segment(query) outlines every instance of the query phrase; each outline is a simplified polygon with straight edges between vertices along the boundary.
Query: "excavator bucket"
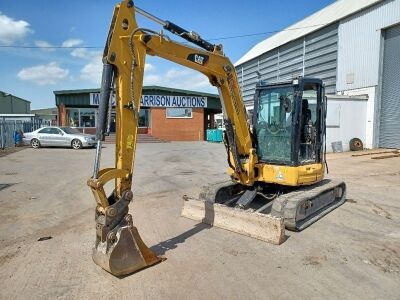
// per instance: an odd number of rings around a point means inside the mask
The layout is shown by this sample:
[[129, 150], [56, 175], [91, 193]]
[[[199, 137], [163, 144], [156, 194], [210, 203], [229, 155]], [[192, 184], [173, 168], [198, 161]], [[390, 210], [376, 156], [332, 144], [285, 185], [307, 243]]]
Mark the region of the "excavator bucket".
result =
[[137, 271], [160, 262], [162, 258], [158, 256], [145, 245], [138, 232], [136, 227], [133, 226], [132, 217], [128, 212], [128, 205], [130, 201], [126, 195], [131, 195], [131, 193], [127, 193], [120, 200], [106, 208], [105, 215], [96, 211], [96, 240], [92, 256], [95, 263], [107, 271], [116, 276], [123, 276]]

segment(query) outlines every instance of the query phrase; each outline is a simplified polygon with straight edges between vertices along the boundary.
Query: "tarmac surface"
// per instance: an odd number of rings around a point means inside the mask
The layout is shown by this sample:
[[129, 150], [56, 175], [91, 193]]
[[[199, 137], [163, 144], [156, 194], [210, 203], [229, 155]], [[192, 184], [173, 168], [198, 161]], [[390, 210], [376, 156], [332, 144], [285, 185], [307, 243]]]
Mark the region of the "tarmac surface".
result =
[[[352, 153], [328, 154], [329, 177], [345, 180], [348, 187], [347, 202], [301, 233], [287, 232], [288, 238], [280, 247], [214, 227], [209, 227], [181, 217], [182, 195], [197, 196], [201, 186], [226, 178], [226, 153], [223, 145], [200, 142], [174, 142], [164, 144], [138, 144], [133, 182], [134, 199], [130, 211], [141, 236], [149, 247], [167, 259], [159, 264], [123, 278], [114, 277], [94, 264], [91, 257], [91, 250], [95, 237], [94, 211], [95, 201], [85, 181], [91, 176], [95, 150], [91, 149], [78, 150], [53, 148], [26, 149], [0, 158], [0, 299], [222, 299], [400, 299], [400, 157], [372, 160], [373, 155], [351, 157]], [[114, 153], [113, 144], [103, 149], [102, 167], [113, 167]], [[37, 240], [48, 237], [52, 239]]]

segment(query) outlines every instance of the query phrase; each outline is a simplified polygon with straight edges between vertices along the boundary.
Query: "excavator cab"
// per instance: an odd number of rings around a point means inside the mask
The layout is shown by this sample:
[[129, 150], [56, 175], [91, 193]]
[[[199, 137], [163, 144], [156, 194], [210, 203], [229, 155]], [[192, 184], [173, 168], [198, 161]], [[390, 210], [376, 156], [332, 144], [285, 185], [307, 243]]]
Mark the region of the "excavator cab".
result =
[[310, 78], [300, 78], [289, 82], [267, 85], [262, 82], [257, 84], [255, 98], [253, 120], [253, 132], [257, 154], [259, 162], [276, 165], [284, 165], [297, 167], [303, 165], [321, 163], [323, 159], [323, 145], [324, 137], [326, 102], [324, 95], [324, 88], [321, 80]]
[[[345, 201], [346, 187], [343, 182], [337, 182], [324, 178], [326, 162], [325, 155], [325, 146], [327, 101], [322, 80], [314, 78], [300, 77], [287, 82], [282, 82], [270, 84], [261, 81], [256, 85], [254, 101], [252, 140], [257, 159], [254, 170], [254, 183], [250, 186], [246, 186], [234, 175], [232, 165], [228, 171], [233, 183], [226, 182], [205, 186], [199, 196], [199, 200], [216, 205], [222, 205], [221, 210], [225, 209], [226, 213], [223, 217], [225, 223], [221, 227], [237, 232], [244, 232], [248, 235], [267, 241], [269, 237], [263, 237], [260, 230], [255, 232], [250, 229], [264, 223], [266, 228], [270, 219], [262, 219], [260, 215], [282, 218], [286, 229], [300, 231], [306, 228], [340, 205]], [[253, 218], [246, 222], [246, 230], [235, 228], [235, 217], [229, 223], [229, 209], [239, 215], [239, 210], [243, 212], [243, 217], [247, 217], [246, 213], [253, 213]], [[200, 220], [194, 213], [197, 208], [196, 203], [187, 201], [182, 214], [190, 218]], [[207, 214], [207, 206], [203, 209]], [[219, 220], [213, 218], [214, 223]], [[258, 224], [254, 227], [253, 221]], [[229, 145], [229, 140], [224, 142]]]

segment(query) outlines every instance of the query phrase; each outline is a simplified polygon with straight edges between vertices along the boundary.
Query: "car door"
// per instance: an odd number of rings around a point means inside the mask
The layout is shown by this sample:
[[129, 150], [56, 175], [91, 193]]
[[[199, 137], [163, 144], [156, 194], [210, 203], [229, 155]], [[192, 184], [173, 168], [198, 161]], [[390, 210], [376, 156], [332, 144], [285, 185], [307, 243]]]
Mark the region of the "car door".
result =
[[51, 128], [50, 129], [49, 136], [50, 144], [53, 146], [63, 146], [63, 136], [61, 131], [57, 128], [53, 128], [55, 127]]
[[71, 139], [67, 133], [66, 133], [62, 130], [58, 128], [57, 129], [59, 132], [58, 141], [57, 141], [59, 146], [70, 146], [71, 144]]
[[50, 127], [46, 127], [38, 131], [38, 133], [37, 138], [42, 146], [46, 146], [51, 145], [51, 135], [50, 133], [51, 129]]

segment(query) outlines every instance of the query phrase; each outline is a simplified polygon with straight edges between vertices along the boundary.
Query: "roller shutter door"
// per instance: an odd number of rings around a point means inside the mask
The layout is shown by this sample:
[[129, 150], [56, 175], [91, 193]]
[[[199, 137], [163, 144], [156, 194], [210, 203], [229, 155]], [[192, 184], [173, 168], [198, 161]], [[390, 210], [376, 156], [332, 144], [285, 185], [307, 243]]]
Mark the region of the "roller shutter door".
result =
[[379, 146], [386, 148], [400, 148], [400, 26], [396, 26], [386, 30], [385, 34], [383, 60], [382, 86], [381, 109], [380, 113]]

